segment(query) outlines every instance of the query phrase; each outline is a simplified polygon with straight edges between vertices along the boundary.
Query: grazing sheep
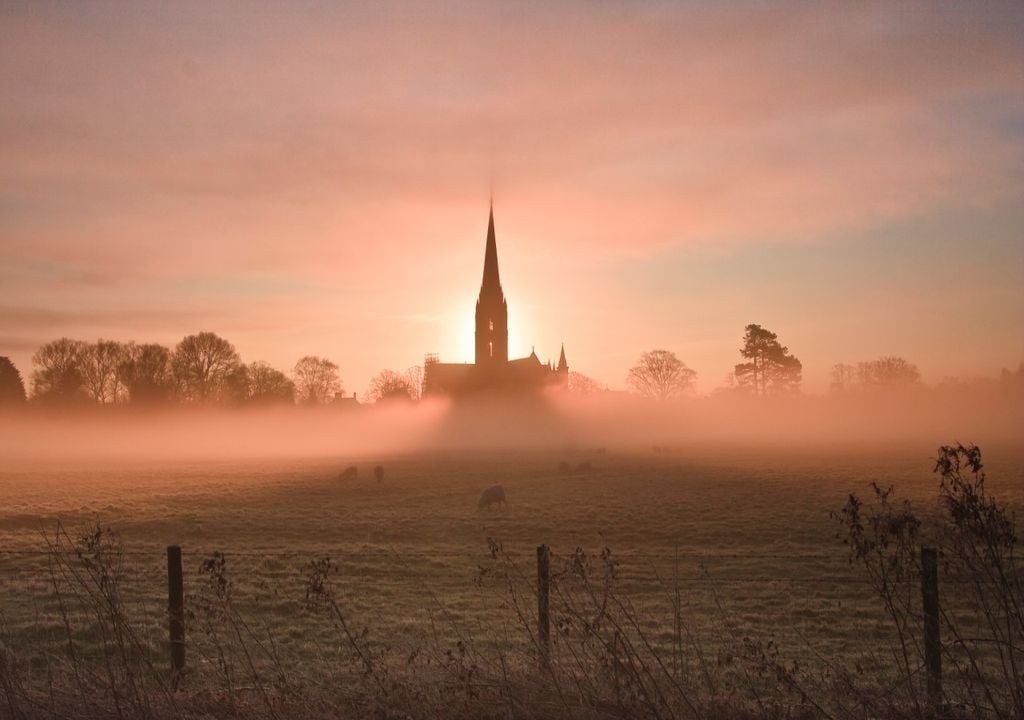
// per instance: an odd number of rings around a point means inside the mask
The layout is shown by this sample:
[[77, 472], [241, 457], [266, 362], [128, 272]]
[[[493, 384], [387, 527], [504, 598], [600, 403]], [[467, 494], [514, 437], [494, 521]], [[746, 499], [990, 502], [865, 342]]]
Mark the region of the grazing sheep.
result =
[[559, 465], [559, 473], [563, 475], [571, 474], [572, 468], [570, 464], [566, 461], [562, 461]]
[[338, 475], [339, 479], [345, 480], [356, 479], [358, 476], [358, 468], [355, 466], [350, 466]]
[[592, 470], [592, 465], [589, 461], [585, 461], [580, 463], [577, 467], [577, 472], [584, 472]]
[[383, 466], [379, 465], [374, 467], [374, 476], [377, 482], [381, 482], [384, 478], [384, 470]]
[[485, 488], [481, 493], [478, 502], [478, 509], [490, 509], [492, 504], [504, 505], [506, 501], [505, 492], [503, 486], [499, 484]]

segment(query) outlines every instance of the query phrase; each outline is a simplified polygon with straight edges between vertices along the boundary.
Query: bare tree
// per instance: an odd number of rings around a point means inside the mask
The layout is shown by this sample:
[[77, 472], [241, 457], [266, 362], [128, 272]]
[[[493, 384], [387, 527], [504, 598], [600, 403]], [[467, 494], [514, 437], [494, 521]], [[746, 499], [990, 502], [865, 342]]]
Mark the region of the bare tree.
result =
[[422, 396], [424, 376], [424, 370], [422, 366], [417, 365], [407, 369], [405, 376], [408, 383], [411, 396], [413, 400], [420, 400]]
[[377, 402], [388, 400], [414, 400], [414, 393], [407, 375], [385, 369], [371, 380], [368, 395], [372, 401]]
[[247, 402], [263, 405], [274, 404], [294, 404], [296, 391], [294, 383], [282, 372], [261, 361], [248, 364], [247, 369]]
[[911, 387], [920, 383], [920, 373], [916, 366], [903, 358], [894, 356], [884, 356], [872, 361], [860, 362], [856, 365], [859, 384], [866, 389], [890, 389]]
[[199, 334], [186, 336], [176, 347], [172, 359], [172, 368], [178, 391], [184, 400], [201, 403], [226, 401], [228, 393], [228, 380], [240, 365], [240, 357], [231, 343], [211, 332], [200, 332]]
[[854, 388], [857, 382], [857, 368], [851, 364], [843, 363], [836, 363], [831, 370], [831, 381], [830, 390], [835, 393], [848, 392]]
[[173, 391], [172, 356], [168, 348], [158, 344], [147, 344], [137, 345], [130, 341], [125, 347], [124, 356], [118, 368], [119, 383], [126, 389], [130, 403], [137, 405], [152, 405], [168, 402]]
[[19, 371], [9, 358], [0, 356], [0, 408], [25, 405], [26, 397], [25, 387]]
[[680, 396], [692, 390], [694, 386], [697, 374], [678, 358], [674, 353], [664, 350], [652, 350], [641, 355], [637, 365], [630, 370], [627, 379], [627, 384], [637, 393], [644, 396], [662, 400]]
[[729, 371], [725, 375], [721, 384], [712, 390], [711, 395], [720, 397], [725, 396], [732, 395], [740, 391], [736, 378], [735, 371]]
[[64, 338], [42, 345], [34, 354], [32, 360], [34, 368], [32, 375], [33, 399], [43, 402], [57, 404], [65, 404], [79, 402], [87, 397], [83, 388], [82, 368], [81, 366], [85, 345], [82, 341]]
[[748, 361], [735, 365], [735, 374], [739, 386], [757, 395], [782, 394], [792, 393], [798, 391], [802, 376], [802, 364], [798, 359], [790, 354], [788, 348], [779, 344], [776, 334], [755, 324], [751, 324], [745, 327], [744, 344], [739, 353]]
[[100, 339], [95, 343], [84, 345], [81, 357], [81, 370], [84, 389], [100, 405], [117, 402], [119, 398], [119, 385], [118, 369], [126, 356], [126, 349], [121, 343]]
[[570, 370], [568, 380], [568, 389], [572, 392], [582, 396], [590, 395], [607, 390], [607, 388], [596, 380], [584, 374]]
[[298, 361], [294, 367], [293, 373], [297, 396], [299, 402], [310, 404], [326, 404], [332, 401], [333, 397], [342, 392], [342, 387], [338, 372], [338, 366], [329, 360], [315, 356], [305, 356]]
[[240, 362], [228, 375], [225, 379], [221, 400], [224, 404], [234, 406], [244, 405], [248, 403], [250, 396], [250, 389], [249, 366]]

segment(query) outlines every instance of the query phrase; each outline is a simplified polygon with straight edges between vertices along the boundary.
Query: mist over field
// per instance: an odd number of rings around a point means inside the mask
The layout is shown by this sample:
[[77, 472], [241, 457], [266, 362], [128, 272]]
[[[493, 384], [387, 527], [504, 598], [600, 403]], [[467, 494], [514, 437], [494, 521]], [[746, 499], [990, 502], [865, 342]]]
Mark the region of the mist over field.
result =
[[805, 446], [922, 443], [928, 446], [955, 441], [1008, 445], [1024, 441], [1024, 404], [1016, 396], [970, 389], [958, 392], [910, 391], [886, 395], [762, 399], [726, 396], [659, 402], [615, 392], [583, 397], [557, 395], [523, 400], [453, 402], [437, 398], [414, 403], [383, 403], [354, 410], [299, 407], [240, 410], [192, 409], [97, 411], [0, 416], [0, 454], [7, 463], [98, 458], [144, 460], [182, 459], [283, 458], [409, 453], [437, 450], [607, 448], [650, 451], [651, 447], [681, 448], [703, 444]]

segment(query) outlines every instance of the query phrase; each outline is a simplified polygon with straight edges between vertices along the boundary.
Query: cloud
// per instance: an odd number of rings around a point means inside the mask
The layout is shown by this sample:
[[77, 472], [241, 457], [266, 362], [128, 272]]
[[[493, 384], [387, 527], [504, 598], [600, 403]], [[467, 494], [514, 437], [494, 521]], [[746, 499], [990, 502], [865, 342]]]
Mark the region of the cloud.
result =
[[675, 244], [707, 238], [808, 236], [925, 211], [939, 203], [988, 203], [1020, 191], [1020, 142], [978, 121], [965, 128], [942, 107], [952, 99], [1017, 98], [1010, 111], [1023, 114], [1024, 65], [1014, 31], [1022, 26], [1020, 7], [952, 11], [908, 5], [867, 8], [825, 4], [812, 10], [748, 5], [737, 8], [581, 6], [516, 13], [458, 3], [450, 12], [336, 13], [307, 6], [295, 15], [265, 5], [239, 19], [217, 9], [162, 10], [152, 21], [143, 14], [100, 9], [87, 23], [70, 7], [15, 14], [5, 34], [4, 86], [12, 100], [3, 112], [5, 183], [31, 194], [63, 188], [81, 199], [75, 221], [52, 232], [24, 220], [23, 244], [109, 243], [120, 251], [166, 245], [210, 247], [211, 239], [269, 260], [315, 265], [298, 253], [283, 258], [280, 239], [286, 233], [312, 256], [325, 244], [351, 245], [353, 236], [391, 239], [412, 213], [430, 215], [442, 206], [478, 202], [492, 170], [504, 201], [513, 200], [548, 222], [557, 208], [572, 224], [555, 222], [551, 231], [612, 247]]
[[[167, 339], [213, 325], [259, 355], [284, 364], [294, 343], [316, 352], [351, 355], [357, 377], [424, 350], [456, 347], [431, 324], [402, 318], [452, 318], [456, 307], [471, 310], [488, 192], [495, 189], [503, 262], [520, 319], [535, 304], [533, 332], [559, 339], [547, 306], [596, 291], [595, 307], [617, 308], [627, 295], [620, 275], [595, 288], [595, 269], [684, 247], [741, 254], [769, 244], [830, 246], [856, 234], [957, 210], [984, 213], [1024, 194], [1024, 53], [1024, 6], [1018, 3], [976, 5], [807, 3], [739, 4], [618, 3], [498, 4], [404, 4], [400, 9], [315, 3], [230, 5], [108, 4], [7, 5], [0, 28], [0, 277], [7, 292], [0, 331], [19, 338], [40, 328], [84, 335], [154, 333]], [[576, 331], [591, 348], [602, 343], [600, 328]], [[652, 319], [652, 328], [675, 328], [676, 317]], [[737, 306], [764, 299], [737, 297]]]
[[15, 333], [31, 331], [58, 333], [84, 326], [112, 329], [118, 332], [140, 332], [161, 330], [169, 326], [178, 327], [191, 325], [204, 319], [199, 313], [172, 311], [155, 308], [142, 308], [127, 310], [68, 310], [34, 306], [0, 306], [0, 333]]

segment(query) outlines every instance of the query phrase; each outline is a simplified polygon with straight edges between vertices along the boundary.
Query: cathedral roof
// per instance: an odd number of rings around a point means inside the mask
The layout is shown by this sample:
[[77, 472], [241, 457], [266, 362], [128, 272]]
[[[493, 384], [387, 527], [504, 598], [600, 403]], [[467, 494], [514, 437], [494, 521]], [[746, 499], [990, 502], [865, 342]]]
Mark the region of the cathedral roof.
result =
[[515, 367], [542, 366], [542, 365], [535, 353], [531, 353], [531, 355], [526, 357], [509, 360], [508, 364]]

